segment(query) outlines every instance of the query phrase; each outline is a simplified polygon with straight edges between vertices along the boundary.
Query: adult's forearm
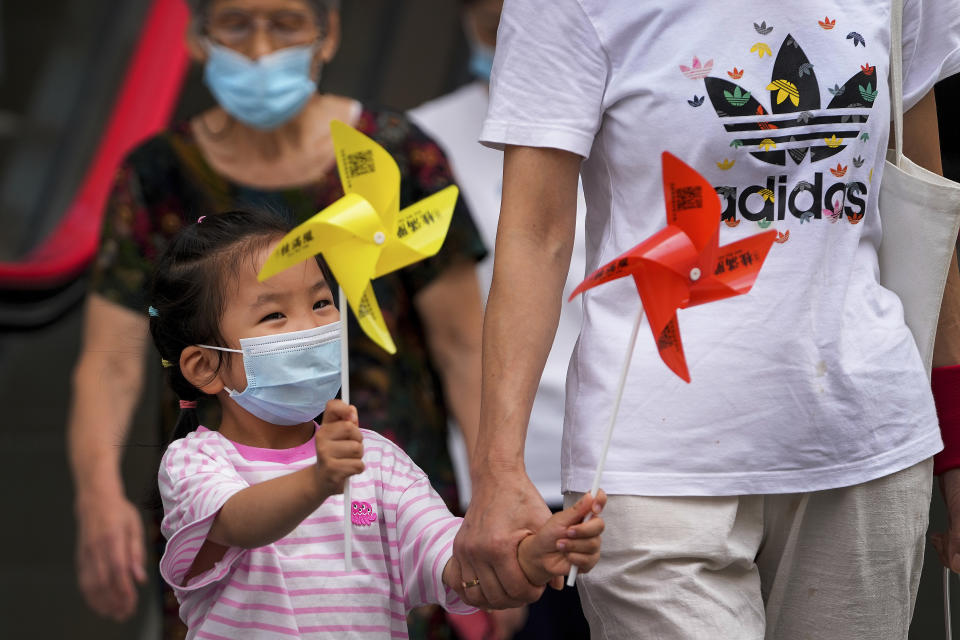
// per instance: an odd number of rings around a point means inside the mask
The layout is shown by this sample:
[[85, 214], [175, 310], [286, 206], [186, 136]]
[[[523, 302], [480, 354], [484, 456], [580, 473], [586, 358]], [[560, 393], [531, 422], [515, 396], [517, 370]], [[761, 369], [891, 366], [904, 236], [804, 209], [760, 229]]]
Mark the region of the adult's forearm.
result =
[[960, 364], [960, 268], [958, 268], [958, 257], [955, 251], [950, 266], [940, 313], [934, 351], [933, 367], [951, 366]]
[[517, 237], [498, 244], [497, 267], [501, 274], [494, 277], [484, 321], [483, 374], [481, 416], [476, 453], [484, 463], [514, 465], [522, 462], [527, 425], [542, 371], [554, 338], [558, 322], [564, 279], [551, 273], [569, 266], [557, 253], [546, 251], [541, 244]]
[[82, 355], [73, 375], [73, 396], [68, 426], [68, 452], [78, 500], [105, 491], [122, 492], [120, 465], [133, 413], [142, 389], [143, 377], [140, 354], [123, 354], [87, 353]]
[[577, 176], [580, 158], [554, 149], [507, 148], [505, 154], [503, 199], [497, 237], [494, 274], [484, 320], [482, 403], [477, 446], [472, 465], [474, 474], [522, 467], [527, 424], [544, 365], [555, 336], [575, 233]]

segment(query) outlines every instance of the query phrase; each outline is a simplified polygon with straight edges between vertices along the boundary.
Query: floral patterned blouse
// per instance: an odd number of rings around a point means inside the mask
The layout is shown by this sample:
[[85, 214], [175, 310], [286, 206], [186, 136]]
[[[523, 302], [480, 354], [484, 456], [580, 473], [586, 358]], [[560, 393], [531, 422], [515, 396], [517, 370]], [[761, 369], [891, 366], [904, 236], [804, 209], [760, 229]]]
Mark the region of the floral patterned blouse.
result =
[[[298, 224], [344, 195], [335, 166], [320, 180], [304, 187], [273, 190], [258, 189], [235, 183], [216, 173], [206, 162], [187, 122], [168, 131], [148, 140], [132, 151], [120, 168], [107, 204], [99, 253], [92, 276], [92, 290], [111, 301], [146, 315], [149, 281], [155, 260], [182, 226], [196, 221], [199, 216], [250, 206], [266, 207], [290, 215]], [[395, 441], [427, 473], [439, 493], [455, 512], [458, 506], [453, 469], [447, 449], [447, 414], [439, 378], [430, 360], [423, 326], [414, 303], [416, 294], [450, 266], [463, 261], [476, 262], [486, 256], [486, 249], [461, 197], [442, 250], [434, 257], [374, 280], [374, 288], [384, 317], [399, 351], [392, 357], [365, 336], [350, 312], [350, 345], [351, 401], [358, 407], [361, 423]], [[449, 166], [439, 147], [401, 114], [364, 108], [355, 127], [385, 147], [398, 162], [401, 175], [401, 208], [453, 183]], [[166, 396], [163, 424], [172, 430], [177, 411], [175, 398]], [[201, 417], [215, 425], [216, 400], [201, 404]]]

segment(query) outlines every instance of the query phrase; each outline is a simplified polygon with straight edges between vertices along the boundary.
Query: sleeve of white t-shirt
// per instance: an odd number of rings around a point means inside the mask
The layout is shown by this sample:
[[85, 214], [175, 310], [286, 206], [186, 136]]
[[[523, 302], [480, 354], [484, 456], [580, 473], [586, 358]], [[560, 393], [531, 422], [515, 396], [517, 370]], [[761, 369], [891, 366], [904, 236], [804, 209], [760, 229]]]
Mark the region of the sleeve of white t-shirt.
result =
[[904, 109], [908, 110], [929, 92], [938, 81], [960, 72], [960, 0], [904, 0], [903, 20]]
[[161, 462], [159, 484], [164, 510], [161, 530], [168, 543], [160, 564], [160, 575], [177, 591], [189, 591], [201, 588], [224, 578], [232, 566], [245, 550], [231, 547], [214, 567], [190, 580], [185, 586], [184, 579], [206, 539], [215, 517], [227, 500], [239, 491], [249, 486], [235, 470], [217, 441], [191, 434], [186, 438], [176, 441], [169, 446]]
[[609, 73], [609, 62], [594, 25], [577, 0], [506, 0], [501, 17], [490, 87], [490, 104], [481, 135], [481, 142], [498, 148], [505, 144], [563, 149], [587, 157], [602, 119], [604, 93]]

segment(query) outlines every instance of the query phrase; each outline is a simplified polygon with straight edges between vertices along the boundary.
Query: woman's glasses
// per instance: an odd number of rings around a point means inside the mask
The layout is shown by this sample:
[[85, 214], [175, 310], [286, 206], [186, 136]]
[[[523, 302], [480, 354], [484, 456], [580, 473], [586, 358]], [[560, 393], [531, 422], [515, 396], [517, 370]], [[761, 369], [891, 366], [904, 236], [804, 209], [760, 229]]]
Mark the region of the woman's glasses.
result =
[[318, 37], [319, 29], [315, 16], [308, 12], [284, 10], [261, 14], [237, 10], [225, 10], [211, 16], [206, 23], [206, 31], [209, 36], [227, 46], [240, 47], [249, 43], [259, 29], [265, 29], [270, 40], [276, 48], [280, 48], [305, 43]]

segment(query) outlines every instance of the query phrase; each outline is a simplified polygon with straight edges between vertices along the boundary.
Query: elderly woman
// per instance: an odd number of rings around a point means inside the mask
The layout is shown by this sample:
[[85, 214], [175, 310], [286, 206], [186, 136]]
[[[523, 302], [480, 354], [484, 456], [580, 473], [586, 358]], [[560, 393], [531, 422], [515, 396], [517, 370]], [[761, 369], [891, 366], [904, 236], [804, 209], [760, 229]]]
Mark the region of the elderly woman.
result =
[[[136, 583], [145, 581], [143, 535], [138, 512], [126, 497], [119, 470], [122, 448], [141, 390], [144, 364], [160, 365], [148, 348], [145, 291], [153, 261], [177, 229], [199, 216], [246, 205], [265, 206], [303, 220], [342, 196], [328, 124], [335, 118], [348, 123], [384, 145], [400, 164], [402, 206], [450, 184], [448, 162], [435, 144], [399, 114], [371, 109], [351, 99], [317, 92], [322, 67], [335, 55], [340, 37], [338, 3], [333, 0], [192, 0], [193, 27], [187, 37], [193, 57], [205, 66], [205, 81], [219, 105], [138, 146], [120, 167], [107, 208], [101, 246], [87, 303], [83, 347], [75, 372], [68, 444], [76, 489], [79, 583], [88, 602], [97, 612], [120, 620], [132, 614], [136, 603]], [[474, 265], [486, 252], [468, 212], [460, 205], [443, 248], [436, 257], [375, 281], [376, 293], [399, 352], [392, 358], [367, 339], [355, 324], [351, 329], [352, 398], [363, 420], [398, 442], [425, 470], [448, 503], [455, 504], [456, 494], [446, 446], [447, 412], [472, 434], [478, 421], [481, 309]]]

